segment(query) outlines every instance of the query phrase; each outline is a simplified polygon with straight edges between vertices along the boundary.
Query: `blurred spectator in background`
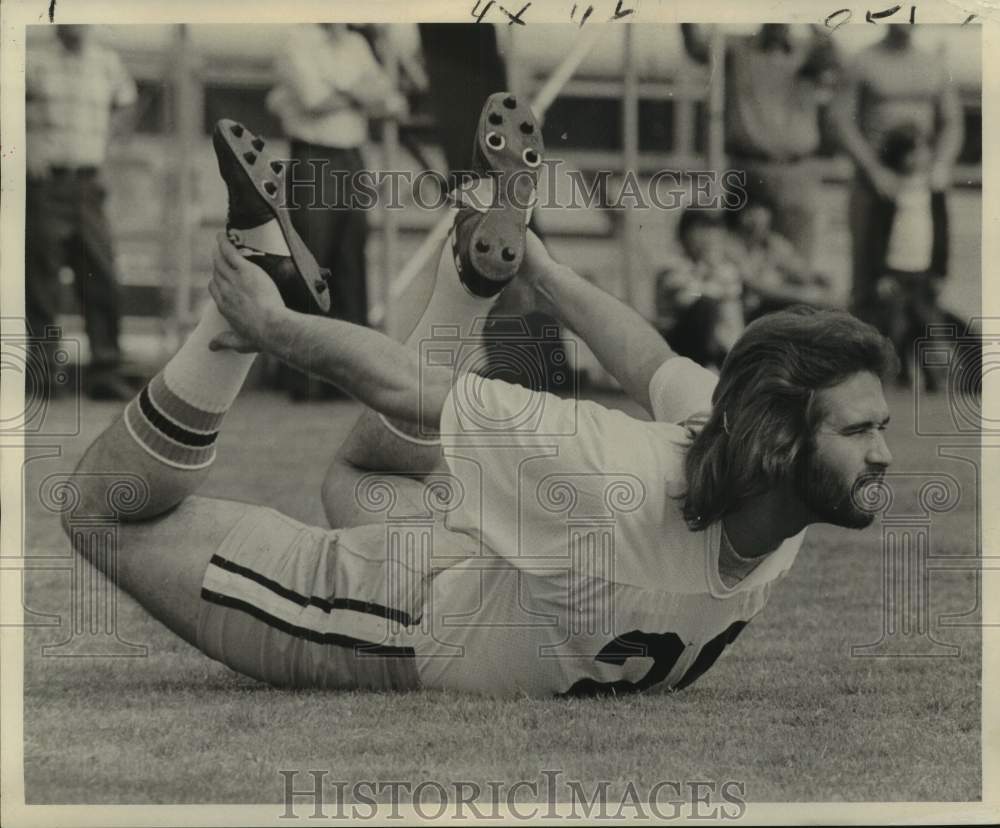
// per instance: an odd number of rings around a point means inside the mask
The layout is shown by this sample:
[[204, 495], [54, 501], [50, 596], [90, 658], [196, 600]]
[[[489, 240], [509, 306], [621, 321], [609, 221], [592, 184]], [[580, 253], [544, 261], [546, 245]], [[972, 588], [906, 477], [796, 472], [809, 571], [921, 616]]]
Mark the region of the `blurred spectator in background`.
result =
[[720, 366], [726, 354], [743, 330], [742, 285], [739, 270], [728, 255], [730, 247], [726, 227], [720, 214], [714, 211], [687, 208], [679, 219], [676, 233], [682, 254], [676, 262], [659, 273], [656, 280], [657, 329], [676, 352], [706, 366]]
[[829, 278], [813, 270], [807, 261], [787, 239], [773, 229], [773, 209], [765, 193], [753, 188], [748, 188], [746, 202], [740, 210], [727, 211], [726, 220], [730, 233], [730, 258], [740, 271], [743, 288], [744, 312], [748, 322], [764, 314], [783, 309], [795, 304], [806, 304], [819, 307], [833, 307], [834, 299]]
[[[926, 335], [928, 325], [945, 321], [937, 300], [946, 274], [948, 243], [948, 226], [944, 192], [932, 190], [932, 150], [922, 130], [913, 124], [905, 124], [888, 131], [879, 161], [897, 176], [897, 189], [894, 199], [880, 198], [872, 214], [871, 232], [878, 242], [877, 262], [880, 274], [876, 286], [878, 324], [896, 347], [901, 361], [901, 384], [910, 386], [915, 343], [919, 337]], [[923, 379], [927, 390], [934, 391], [939, 381], [934, 372], [924, 370]]]
[[[839, 63], [830, 37], [819, 27], [810, 27], [811, 37], [805, 42], [791, 37], [788, 24], [765, 24], [753, 36], [727, 36], [725, 52], [725, 144], [732, 168], [746, 171], [748, 182], [766, 190], [773, 209], [774, 228], [792, 243], [810, 266], [814, 261], [819, 231], [821, 177], [815, 158], [821, 142], [819, 109], [834, 83]], [[707, 65], [710, 58], [709, 40], [695, 24], [681, 24], [686, 53], [695, 61]]]
[[[932, 53], [916, 48], [912, 40], [912, 25], [890, 25], [883, 40], [855, 55], [831, 111], [841, 143], [855, 162], [857, 170], [848, 201], [849, 223], [852, 239], [852, 312], [868, 321], [877, 321], [877, 284], [883, 273], [889, 232], [884, 201], [899, 203], [900, 196], [910, 204], [899, 213], [900, 221], [914, 221], [916, 197], [911, 183], [904, 186], [904, 176], [887, 165], [885, 152], [889, 134], [899, 126], [915, 129], [929, 149], [927, 180], [932, 191], [938, 193], [938, 250], [934, 267], [943, 275], [947, 269], [947, 221], [943, 195], [949, 186], [954, 165], [961, 148], [963, 133], [961, 105], [941, 60]], [[909, 241], [896, 243], [910, 247], [909, 254], [916, 258], [917, 240], [912, 232], [907, 233]], [[926, 215], [921, 221], [927, 227]]]
[[507, 89], [506, 69], [498, 48], [496, 30], [493, 25], [473, 24], [421, 23], [419, 29], [431, 107], [435, 122], [435, 135], [443, 150], [450, 174], [469, 169], [477, 126], [483, 103], [491, 94]]
[[[59, 270], [66, 264], [72, 269], [90, 348], [90, 364], [84, 375], [83, 389], [94, 399], [130, 399], [134, 392], [121, 376], [120, 310], [111, 231], [105, 209], [107, 190], [103, 175], [109, 139], [131, 130], [138, 89], [114, 51], [92, 40], [88, 26], [58, 25], [54, 42], [29, 49], [26, 56], [26, 120], [27, 148], [25, 308], [30, 335], [44, 337], [47, 328], [55, 325], [60, 303]], [[40, 353], [53, 376], [49, 353]]]
[[[319, 263], [333, 272], [331, 315], [361, 325], [368, 325], [368, 300], [366, 265], [367, 215], [358, 205], [372, 207], [371, 194], [359, 189], [356, 176], [364, 169], [361, 149], [368, 138], [369, 118], [399, 117], [406, 112], [406, 103], [376, 60], [367, 39], [344, 24], [305, 24], [295, 26], [277, 63], [278, 83], [268, 96], [268, 106], [281, 120], [284, 132], [290, 138], [293, 167], [289, 175], [289, 203], [295, 206], [291, 214], [294, 226]], [[333, 387], [305, 377], [286, 367], [285, 381], [294, 399], [338, 395]]]

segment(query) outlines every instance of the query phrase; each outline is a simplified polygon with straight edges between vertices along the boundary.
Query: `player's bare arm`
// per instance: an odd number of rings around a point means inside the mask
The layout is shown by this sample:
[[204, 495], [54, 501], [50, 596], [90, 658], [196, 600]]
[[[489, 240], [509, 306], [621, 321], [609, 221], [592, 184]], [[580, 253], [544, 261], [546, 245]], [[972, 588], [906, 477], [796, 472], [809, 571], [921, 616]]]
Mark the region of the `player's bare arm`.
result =
[[430, 365], [420, 372], [418, 353], [376, 331], [339, 320], [295, 312], [286, 307], [274, 283], [260, 268], [246, 260], [223, 234], [219, 234], [209, 292], [234, 332], [218, 336], [211, 347], [243, 352], [260, 351], [270, 354], [297, 368], [311, 371], [336, 385], [375, 410], [389, 417], [437, 424], [445, 398], [451, 387], [452, 371]]
[[555, 261], [535, 234], [528, 231], [526, 258], [521, 277], [529, 281], [554, 315], [583, 340], [631, 398], [651, 412], [649, 384], [657, 369], [668, 359], [676, 355], [662, 337], [641, 314], [581, 277], [570, 268]]

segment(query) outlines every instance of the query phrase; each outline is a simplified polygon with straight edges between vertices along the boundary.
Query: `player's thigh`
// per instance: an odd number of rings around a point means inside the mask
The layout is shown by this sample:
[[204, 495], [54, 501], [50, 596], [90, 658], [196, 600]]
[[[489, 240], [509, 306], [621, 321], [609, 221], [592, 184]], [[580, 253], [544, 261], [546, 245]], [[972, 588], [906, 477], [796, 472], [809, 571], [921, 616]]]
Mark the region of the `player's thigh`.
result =
[[209, 562], [235, 526], [249, 513], [263, 508], [238, 502], [190, 496], [173, 510], [154, 520], [119, 524], [117, 528], [117, 543], [121, 554], [116, 556], [115, 573], [106, 573], [154, 617], [189, 643], [196, 645], [203, 579]]
[[[412, 689], [418, 685], [412, 639], [423, 615], [431, 561], [429, 537], [393, 537], [389, 526], [378, 524], [331, 531], [308, 526], [268, 508], [246, 513], [208, 564], [202, 584], [197, 646], [210, 657], [247, 676], [281, 687], [336, 689]], [[402, 530], [421, 534], [421, 529], [407, 526]]]

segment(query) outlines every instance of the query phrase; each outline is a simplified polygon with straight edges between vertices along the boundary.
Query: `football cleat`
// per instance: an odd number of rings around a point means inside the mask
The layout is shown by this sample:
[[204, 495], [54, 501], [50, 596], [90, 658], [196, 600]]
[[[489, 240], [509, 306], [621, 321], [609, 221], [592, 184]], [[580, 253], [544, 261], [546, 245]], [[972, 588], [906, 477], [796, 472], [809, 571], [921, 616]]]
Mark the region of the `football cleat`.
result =
[[[220, 172], [228, 191], [227, 234], [247, 258], [262, 267], [274, 281], [285, 303], [290, 309], [307, 313], [328, 313], [330, 309], [330, 271], [321, 268], [293, 226], [285, 201], [286, 187], [285, 164], [267, 153], [264, 140], [239, 123], [229, 119], [217, 121], [213, 134], [213, 144]], [[291, 256], [280, 256], [255, 250], [239, 243], [244, 232], [276, 220]]]
[[543, 145], [540, 127], [526, 102], [506, 91], [489, 96], [482, 110], [473, 146], [473, 170], [482, 176], [493, 178], [492, 199], [490, 205], [482, 211], [468, 204], [461, 206], [455, 221], [454, 250], [460, 277], [467, 289], [477, 296], [490, 297], [499, 293], [517, 273], [522, 263], [526, 244], [526, 227], [535, 196], [542, 161]]

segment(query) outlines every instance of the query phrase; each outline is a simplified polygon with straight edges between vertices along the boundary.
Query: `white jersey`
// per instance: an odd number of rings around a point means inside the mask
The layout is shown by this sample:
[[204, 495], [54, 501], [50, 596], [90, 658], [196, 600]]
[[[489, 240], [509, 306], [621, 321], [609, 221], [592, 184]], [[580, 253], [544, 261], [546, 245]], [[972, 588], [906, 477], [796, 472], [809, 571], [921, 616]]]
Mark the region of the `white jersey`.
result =
[[733, 589], [725, 586], [719, 576], [720, 524], [692, 533], [683, 519], [684, 459], [694, 432], [682, 422], [710, 409], [716, 375], [679, 356], [663, 364], [649, 385], [655, 420], [646, 422], [589, 401], [564, 400], [499, 381], [471, 377], [457, 384], [445, 405], [441, 426], [445, 458], [462, 491], [459, 504], [447, 515], [447, 527], [479, 541], [479, 555], [454, 565], [436, 560], [428, 608], [433, 633], [416, 646], [421, 685], [503, 695], [589, 694], [657, 688], [681, 689], [706, 670], [765, 604], [773, 586], [792, 565], [805, 533], [789, 538]]

